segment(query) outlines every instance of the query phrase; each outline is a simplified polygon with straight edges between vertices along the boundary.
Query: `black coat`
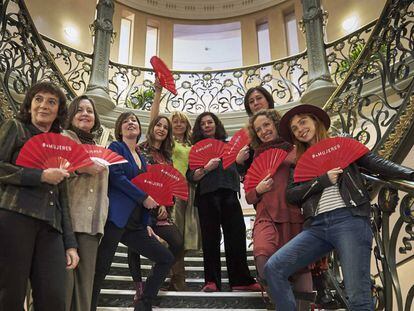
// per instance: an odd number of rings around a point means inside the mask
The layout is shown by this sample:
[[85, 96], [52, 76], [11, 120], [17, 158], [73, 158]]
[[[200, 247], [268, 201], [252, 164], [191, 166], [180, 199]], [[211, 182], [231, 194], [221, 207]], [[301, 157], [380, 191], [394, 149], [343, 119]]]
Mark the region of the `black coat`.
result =
[[[364, 184], [364, 179], [360, 171], [360, 167], [365, 169], [372, 173], [377, 174], [390, 179], [402, 179], [414, 181], [414, 170], [404, 167], [382, 158], [370, 152], [344, 169], [338, 180], [340, 194], [347, 207], [351, 209], [352, 214], [358, 216], [369, 216], [370, 212], [370, 198], [367, 190]], [[294, 166], [291, 169], [286, 196], [288, 203], [301, 205], [305, 219], [305, 224], [309, 224], [309, 222], [316, 212], [317, 207], [324, 189], [332, 185], [327, 174], [325, 174], [306, 182], [294, 183], [293, 178]]]

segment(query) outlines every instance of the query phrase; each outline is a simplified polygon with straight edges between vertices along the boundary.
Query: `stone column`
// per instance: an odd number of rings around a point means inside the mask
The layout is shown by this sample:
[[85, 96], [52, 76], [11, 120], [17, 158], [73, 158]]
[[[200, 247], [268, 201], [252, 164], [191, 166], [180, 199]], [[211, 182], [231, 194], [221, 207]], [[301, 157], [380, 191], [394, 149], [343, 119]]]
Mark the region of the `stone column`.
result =
[[112, 110], [116, 106], [109, 97], [108, 74], [110, 50], [111, 41], [113, 37], [113, 24], [114, 4], [113, 0], [100, 0], [97, 6], [97, 16], [92, 26], [94, 38], [94, 50], [92, 64], [92, 69], [90, 78], [86, 93], [95, 99], [98, 111], [101, 113], [106, 113]]
[[302, 0], [303, 9], [302, 30], [305, 32], [307, 45], [308, 67], [308, 88], [301, 98], [301, 102], [312, 104], [322, 107], [336, 88], [336, 86], [332, 81], [328, 68], [324, 42], [323, 29], [324, 17], [324, 13], [321, 7], [320, 0]]

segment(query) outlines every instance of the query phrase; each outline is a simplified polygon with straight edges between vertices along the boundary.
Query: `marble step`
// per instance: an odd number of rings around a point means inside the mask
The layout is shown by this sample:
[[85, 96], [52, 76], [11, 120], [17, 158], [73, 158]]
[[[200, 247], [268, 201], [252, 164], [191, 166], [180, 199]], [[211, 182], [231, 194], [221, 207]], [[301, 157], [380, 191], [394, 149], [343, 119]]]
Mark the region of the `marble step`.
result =
[[[188, 256], [184, 257], [184, 261], [186, 266], [203, 266], [203, 259], [201, 255], [197, 256]], [[128, 256], [126, 252], [116, 252], [114, 257], [113, 262], [120, 263], [127, 263], [127, 260]], [[151, 261], [145, 257], [141, 256], [141, 263], [147, 265], [151, 264]], [[247, 261], [249, 265], [254, 265], [254, 257], [252, 256], [247, 256]], [[225, 257], [221, 257], [221, 265], [225, 265], [226, 261]]]
[[[199, 309], [225, 309], [229, 308], [240, 309], [263, 309], [272, 308], [268, 298], [260, 292], [217, 292], [213, 293], [197, 292], [182, 292], [160, 291], [154, 305], [161, 308], [191, 308], [192, 310]], [[99, 307], [132, 307], [132, 302], [135, 291], [133, 290], [124, 290], [102, 289], [99, 299]]]
[[[127, 263], [121, 263], [113, 262], [109, 271], [109, 275], [114, 275], [129, 276], [130, 274], [129, 268]], [[185, 272], [186, 278], [204, 278], [204, 268], [201, 266], [185, 266]], [[152, 266], [150, 265], [141, 264], [142, 276], [147, 276], [150, 272]], [[227, 272], [227, 268], [224, 264], [221, 269], [222, 271], [222, 278], [228, 278]], [[254, 265], [250, 265], [249, 268], [251, 274], [254, 278], [256, 275], [256, 270]]]
[[[199, 251], [188, 251], [186, 252], [186, 256], [191, 257], [198, 257], [202, 258], [202, 252], [201, 250]], [[119, 253], [127, 253], [127, 246], [122, 243], [119, 243], [116, 252]], [[253, 250], [250, 246], [250, 248], [247, 248], [246, 252], [247, 256], [253, 256]], [[223, 250], [221, 250], [221, 257], [225, 257], [225, 251]]]
[[[105, 279], [103, 284], [103, 288], [119, 289], [134, 290], [134, 284], [131, 276], [108, 275]], [[204, 278], [186, 278], [186, 284], [188, 291], [192, 291], [197, 292], [201, 290], [204, 285]], [[222, 291], [230, 291], [229, 281], [227, 277], [222, 280]], [[163, 287], [166, 288], [168, 287], [171, 278], [167, 278]], [[143, 277], [144, 283], [147, 277]]]

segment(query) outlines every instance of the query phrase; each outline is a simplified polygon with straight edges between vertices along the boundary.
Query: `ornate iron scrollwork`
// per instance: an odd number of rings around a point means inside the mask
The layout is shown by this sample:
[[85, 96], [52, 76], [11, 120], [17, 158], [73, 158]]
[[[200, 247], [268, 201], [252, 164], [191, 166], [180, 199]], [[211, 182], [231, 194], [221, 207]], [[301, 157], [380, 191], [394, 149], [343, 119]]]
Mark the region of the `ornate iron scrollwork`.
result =
[[47, 51], [40, 36], [37, 32], [23, 1], [19, 0], [13, 0], [4, 2], [1, 8], [0, 16], [2, 16], [0, 39], [0, 70], [2, 79], [4, 95], [7, 99], [12, 111], [17, 111], [23, 96], [30, 85], [41, 80], [49, 80], [61, 86], [69, 98], [74, 97], [74, 92], [60, 72], [59, 69]]

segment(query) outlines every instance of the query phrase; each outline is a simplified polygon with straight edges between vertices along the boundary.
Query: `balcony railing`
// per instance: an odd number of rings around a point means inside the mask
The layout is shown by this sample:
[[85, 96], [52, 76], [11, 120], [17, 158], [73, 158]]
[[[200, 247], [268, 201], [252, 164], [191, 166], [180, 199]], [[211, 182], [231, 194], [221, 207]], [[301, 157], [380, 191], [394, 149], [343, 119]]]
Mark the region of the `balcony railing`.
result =
[[[299, 54], [267, 63], [223, 70], [193, 71], [173, 71], [178, 93], [177, 97], [167, 92], [163, 96], [164, 112], [169, 112], [177, 110], [195, 114], [207, 111], [221, 113], [244, 110], [243, 98], [247, 89], [253, 86], [261, 85], [272, 93], [277, 106], [298, 101], [307, 88], [307, 60], [306, 51]], [[139, 99], [139, 94], [152, 89], [154, 78], [153, 69], [122, 64], [111, 61], [109, 69], [109, 86], [111, 99], [119, 106], [149, 110], [152, 97]], [[92, 55], [74, 49], [47, 37], [42, 36], [46, 46], [52, 57], [73, 89], [79, 94], [84, 93], [90, 75]], [[368, 37], [377, 21], [373, 21], [355, 32], [326, 45], [329, 66], [331, 71], [332, 79], [339, 84], [343, 79], [365, 44]]]

